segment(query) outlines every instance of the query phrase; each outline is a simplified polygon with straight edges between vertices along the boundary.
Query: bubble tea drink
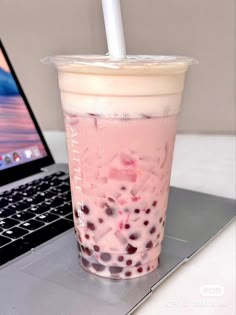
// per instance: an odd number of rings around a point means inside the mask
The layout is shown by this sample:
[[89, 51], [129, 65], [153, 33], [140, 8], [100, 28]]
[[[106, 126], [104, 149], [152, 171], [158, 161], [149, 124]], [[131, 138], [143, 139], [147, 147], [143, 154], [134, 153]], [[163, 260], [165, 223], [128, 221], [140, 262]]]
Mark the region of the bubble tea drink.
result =
[[80, 255], [81, 266], [88, 271], [104, 277], [119, 279], [134, 278], [151, 272], [158, 266], [165, 226], [170, 177], [176, 130], [177, 116], [179, 112], [186, 71], [192, 60], [187, 58], [173, 57], [143, 56], [129, 57], [125, 60], [113, 61], [103, 56], [54, 57], [51, 61], [57, 65], [62, 105], [64, 113], [67, 139], [74, 220]]

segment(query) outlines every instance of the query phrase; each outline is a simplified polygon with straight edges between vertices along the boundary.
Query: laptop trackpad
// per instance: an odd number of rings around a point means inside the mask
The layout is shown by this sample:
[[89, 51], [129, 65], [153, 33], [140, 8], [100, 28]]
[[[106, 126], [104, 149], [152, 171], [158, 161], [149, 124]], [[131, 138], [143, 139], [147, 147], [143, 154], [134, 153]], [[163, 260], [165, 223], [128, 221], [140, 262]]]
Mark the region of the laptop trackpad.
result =
[[80, 267], [74, 233], [70, 231], [63, 236], [59, 240], [53, 241], [46, 246], [38, 250], [30, 257], [25, 257], [24, 265], [21, 262], [20, 270], [33, 277], [63, 288], [77, 294], [78, 298], [81, 296], [85, 296], [91, 299], [98, 299], [103, 305], [103, 310], [113, 306], [114, 307], [119, 305], [120, 314], [126, 314], [132, 305], [136, 304], [146, 296], [156, 284], [160, 280], [171, 270], [181, 263], [186, 255], [187, 244], [167, 237], [163, 243], [163, 253], [161, 256], [161, 264], [158, 269], [146, 276], [130, 280], [113, 280], [107, 279], [93, 275], [85, 271]]

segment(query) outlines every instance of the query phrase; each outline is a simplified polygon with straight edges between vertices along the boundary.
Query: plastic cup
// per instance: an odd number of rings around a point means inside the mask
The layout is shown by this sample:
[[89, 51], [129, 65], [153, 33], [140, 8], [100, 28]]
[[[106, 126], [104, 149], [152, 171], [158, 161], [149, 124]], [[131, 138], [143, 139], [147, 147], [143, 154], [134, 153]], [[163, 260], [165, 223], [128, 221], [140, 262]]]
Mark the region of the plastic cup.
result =
[[74, 222], [80, 253], [80, 261], [83, 268], [90, 272], [107, 278], [120, 279], [135, 278], [152, 272], [158, 266], [165, 226], [173, 152], [175, 140], [177, 119], [180, 107], [186, 72], [190, 64], [195, 63], [192, 58], [171, 56], [131, 56], [123, 60], [112, 60], [106, 56], [59, 56], [46, 58], [46, 62], [53, 63], [57, 66], [62, 106], [64, 114], [68, 149], [70, 178], [72, 195]]

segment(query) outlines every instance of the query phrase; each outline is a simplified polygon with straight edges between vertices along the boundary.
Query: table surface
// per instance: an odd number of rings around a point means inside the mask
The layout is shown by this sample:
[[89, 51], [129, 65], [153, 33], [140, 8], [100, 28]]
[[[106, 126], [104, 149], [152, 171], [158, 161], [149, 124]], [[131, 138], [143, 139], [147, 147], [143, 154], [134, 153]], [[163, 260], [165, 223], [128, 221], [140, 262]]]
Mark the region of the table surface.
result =
[[[186, 314], [190, 315], [194, 314], [235, 315], [235, 266], [236, 224], [233, 222], [197, 255], [168, 278], [155, 290], [151, 296], [134, 314], [137, 315], [169, 315]], [[171, 180], [171, 185], [174, 186], [235, 199], [235, 173], [235, 150], [236, 142], [234, 136], [198, 135], [177, 135]], [[46, 139], [57, 163], [67, 162], [67, 158], [65, 136], [64, 132], [55, 132], [49, 131], [45, 133]]]

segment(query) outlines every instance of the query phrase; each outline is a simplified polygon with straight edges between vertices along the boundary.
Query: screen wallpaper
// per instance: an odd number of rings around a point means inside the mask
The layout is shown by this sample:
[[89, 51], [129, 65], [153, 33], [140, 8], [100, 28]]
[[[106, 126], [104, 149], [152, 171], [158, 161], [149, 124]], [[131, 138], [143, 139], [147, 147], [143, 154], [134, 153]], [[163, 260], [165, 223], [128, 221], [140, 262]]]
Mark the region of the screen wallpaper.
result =
[[43, 145], [32, 120], [22, 97], [21, 96], [13, 76], [11, 73], [2, 51], [0, 47], [0, 170], [19, 165], [20, 164], [29, 162], [33, 160], [41, 158], [47, 155]]

